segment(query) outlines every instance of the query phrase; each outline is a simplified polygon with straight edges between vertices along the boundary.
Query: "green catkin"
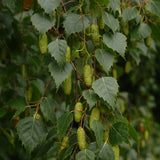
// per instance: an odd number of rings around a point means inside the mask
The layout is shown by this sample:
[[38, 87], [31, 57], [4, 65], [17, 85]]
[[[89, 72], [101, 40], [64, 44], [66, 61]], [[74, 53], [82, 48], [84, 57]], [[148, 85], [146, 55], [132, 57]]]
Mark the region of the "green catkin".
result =
[[47, 53], [47, 49], [48, 41], [46, 33], [45, 33], [41, 36], [39, 36], [39, 45], [41, 54], [43, 54]]
[[75, 106], [75, 110], [74, 114], [75, 122], [79, 123], [81, 121], [82, 113], [81, 111], [83, 111], [83, 106], [81, 102], [77, 102]]
[[92, 85], [93, 79], [93, 69], [90, 65], [86, 64], [83, 69], [84, 77], [84, 79], [86, 86], [90, 87]]
[[86, 147], [86, 143], [85, 132], [83, 128], [81, 127], [79, 127], [77, 131], [77, 137], [78, 145], [80, 150], [84, 150]]
[[100, 112], [99, 108], [96, 107], [92, 109], [91, 113], [90, 120], [89, 124], [91, 129], [93, 129], [92, 124], [93, 121], [95, 120], [99, 120], [100, 116]]

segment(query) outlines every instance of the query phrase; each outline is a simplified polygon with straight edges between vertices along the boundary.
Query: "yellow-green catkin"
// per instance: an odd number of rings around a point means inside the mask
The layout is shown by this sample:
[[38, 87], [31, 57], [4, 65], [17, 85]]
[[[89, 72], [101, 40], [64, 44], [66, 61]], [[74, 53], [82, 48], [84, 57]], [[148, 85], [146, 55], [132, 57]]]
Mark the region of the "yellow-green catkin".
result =
[[85, 132], [83, 128], [81, 127], [79, 127], [77, 131], [77, 137], [78, 145], [80, 150], [84, 150], [86, 147], [86, 143]]
[[39, 42], [40, 52], [43, 54], [47, 53], [47, 47], [48, 43], [47, 34], [45, 33], [41, 36], [40, 34], [39, 38]]
[[86, 86], [90, 87], [92, 85], [93, 79], [93, 69], [90, 65], [86, 64], [83, 69], [84, 77], [84, 79]]
[[77, 102], [75, 106], [75, 110], [74, 114], [75, 122], [79, 123], [81, 120], [82, 116], [83, 106], [81, 102]]
[[66, 62], [70, 62], [71, 60], [71, 51], [69, 46], [67, 46], [67, 50], [65, 58]]
[[72, 86], [72, 76], [70, 75], [63, 83], [63, 88], [64, 92], [66, 95], [70, 95], [71, 94]]
[[100, 112], [99, 108], [96, 107], [92, 109], [90, 117], [90, 121], [89, 124], [91, 129], [93, 129], [92, 124], [93, 121], [95, 120], [99, 120], [100, 116]]

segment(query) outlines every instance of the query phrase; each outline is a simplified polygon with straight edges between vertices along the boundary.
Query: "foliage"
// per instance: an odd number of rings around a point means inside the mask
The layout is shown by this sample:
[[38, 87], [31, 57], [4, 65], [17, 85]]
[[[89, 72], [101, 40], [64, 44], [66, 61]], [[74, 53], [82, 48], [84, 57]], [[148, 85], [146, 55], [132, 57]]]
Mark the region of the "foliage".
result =
[[156, 121], [156, 105], [159, 106], [159, 97], [160, 89], [158, 88], [159, 82], [159, 63], [160, 57], [158, 53], [160, 46], [160, 34], [159, 30], [160, 24], [160, 1], [138, 0], [68, 0], [23, 0], [2, 0], [0, 7], [0, 93], [0, 101], [1, 105], [0, 110], [0, 138], [1, 142], [0, 149], [0, 159], [8, 160], [11, 159], [35, 159], [39, 160], [44, 159], [49, 160], [53, 159], [66, 160], [72, 159], [81, 160], [92, 160], [96, 159], [105, 160], [137, 160], [156, 160], [160, 159], [160, 126]]

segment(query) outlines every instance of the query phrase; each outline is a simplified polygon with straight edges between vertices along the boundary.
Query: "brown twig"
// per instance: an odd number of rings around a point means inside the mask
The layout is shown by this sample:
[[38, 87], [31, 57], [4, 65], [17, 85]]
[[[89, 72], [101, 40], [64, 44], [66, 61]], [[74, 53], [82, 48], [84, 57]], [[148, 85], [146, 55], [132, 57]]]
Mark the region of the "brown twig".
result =
[[74, 65], [76, 70], [76, 80], [75, 93], [75, 103], [79, 102], [78, 101], [78, 75], [77, 70], [76, 61], [74, 61]]
[[63, 0], [61, 0], [62, 6], [64, 10], [65, 14], [67, 11], [64, 4]]
[[37, 104], [34, 105], [37, 106], [36, 111], [34, 117], [35, 118], [40, 108], [40, 104], [48, 88], [50, 84], [53, 80], [53, 77], [48, 83], [46, 86], [46, 87], [40, 99]]
[[84, 48], [86, 45], [85, 40], [86, 42], [85, 37], [85, 27], [83, 15], [81, 5], [80, 6], [80, 11], [82, 20], [83, 28], [84, 35], [84, 39], [83, 44], [84, 42]]

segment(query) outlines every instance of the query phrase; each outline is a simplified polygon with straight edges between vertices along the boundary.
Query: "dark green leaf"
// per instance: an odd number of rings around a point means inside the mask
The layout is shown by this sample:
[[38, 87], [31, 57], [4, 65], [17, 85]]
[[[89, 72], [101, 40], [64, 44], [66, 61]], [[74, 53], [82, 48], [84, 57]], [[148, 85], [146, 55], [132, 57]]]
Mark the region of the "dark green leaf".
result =
[[35, 119], [32, 117], [27, 117], [27, 118], [20, 120], [17, 125], [17, 130], [19, 137], [22, 142], [22, 143], [28, 152], [34, 151], [33, 150], [37, 145], [41, 144], [41, 142], [45, 139], [47, 135], [47, 131], [42, 121]]
[[109, 130], [109, 140], [112, 145], [118, 145], [124, 142], [127, 142], [128, 144], [128, 135], [129, 137], [128, 133], [129, 135], [128, 130], [128, 124], [121, 122], [117, 122], [119, 123], [116, 123], [112, 125], [111, 126]]
[[15, 118], [17, 116], [26, 109], [25, 98], [23, 97], [18, 97], [20, 98], [13, 99], [8, 102], [8, 105], [14, 109], [16, 109], [16, 112], [14, 116]]
[[103, 98], [109, 105], [114, 106], [116, 98], [116, 97], [118, 90], [118, 85], [116, 79], [115, 79], [111, 77], [103, 77], [97, 80], [93, 83], [92, 87], [94, 90], [97, 95], [98, 93], [98, 96]]
[[134, 127], [130, 124], [128, 124], [129, 130], [129, 134], [137, 144], [139, 146], [138, 134], [137, 133]]
[[55, 113], [54, 112], [54, 108], [56, 107], [52, 106], [52, 102], [51, 104], [48, 99], [46, 98], [48, 97], [44, 97], [41, 102], [40, 107], [40, 109], [44, 117], [47, 121], [50, 120], [53, 122], [57, 121], [56, 120]]
[[57, 121], [57, 131], [59, 136], [60, 142], [61, 140], [64, 136], [66, 131], [73, 119], [73, 116], [71, 112], [66, 112], [68, 113], [64, 113]]

